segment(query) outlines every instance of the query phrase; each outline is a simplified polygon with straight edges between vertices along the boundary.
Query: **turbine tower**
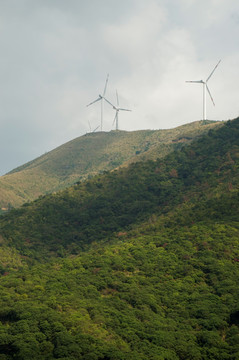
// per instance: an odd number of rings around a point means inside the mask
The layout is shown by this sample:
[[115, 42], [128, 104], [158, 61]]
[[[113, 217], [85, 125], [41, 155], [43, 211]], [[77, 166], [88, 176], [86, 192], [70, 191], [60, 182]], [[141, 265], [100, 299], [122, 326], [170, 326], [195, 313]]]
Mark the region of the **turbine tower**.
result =
[[213, 70], [205, 81], [201, 80], [197, 81], [187, 81], [185, 82], [192, 83], [199, 83], [203, 85], [203, 120], [206, 120], [206, 89], [208, 93], [214, 106], [215, 106], [215, 104], [212, 96], [208, 87], [207, 83], [211, 77], [221, 61], [221, 59], [214, 68]]
[[116, 111], [114, 119], [113, 124], [116, 123], [116, 130], [120, 129], [119, 128], [118, 119], [118, 115], [119, 111], [130, 111], [132, 110], [121, 108], [119, 106], [119, 99], [117, 89], [116, 92], [116, 96], [117, 106], [114, 105], [109, 101], [105, 98], [105, 101], [109, 103], [113, 108]]
[[101, 121], [100, 128], [101, 132], [103, 128], [103, 124], [104, 108], [104, 102], [105, 98], [104, 97], [106, 92], [109, 76], [109, 74], [107, 74], [106, 82], [105, 85], [103, 93], [103, 95], [99, 94], [99, 97], [95, 100], [87, 105], [87, 107], [95, 103], [96, 102], [101, 101]]

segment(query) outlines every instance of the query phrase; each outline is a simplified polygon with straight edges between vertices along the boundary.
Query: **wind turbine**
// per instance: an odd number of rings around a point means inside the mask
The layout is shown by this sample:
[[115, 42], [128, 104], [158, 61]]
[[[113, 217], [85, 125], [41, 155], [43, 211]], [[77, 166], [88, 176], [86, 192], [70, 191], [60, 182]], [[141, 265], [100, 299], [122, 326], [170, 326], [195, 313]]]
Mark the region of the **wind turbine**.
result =
[[116, 130], [118, 130], [119, 129], [118, 124], [118, 115], [119, 111], [130, 111], [132, 110], [121, 108], [119, 106], [119, 99], [117, 89], [116, 92], [116, 96], [117, 106], [113, 105], [112, 103], [105, 98], [105, 101], [109, 103], [113, 108], [115, 110], [116, 110], [115, 116], [114, 119], [113, 124], [116, 123]]
[[109, 75], [108, 73], [107, 76], [106, 81], [103, 93], [103, 95], [99, 94], [99, 97], [95, 100], [87, 105], [87, 107], [95, 103], [96, 102], [101, 101], [101, 122], [100, 126], [101, 132], [103, 128], [103, 123], [104, 107], [104, 102], [105, 98], [104, 97], [106, 92], [107, 86]]
[[203, 85], [203, 120], [206, 120], [206, 89], [208, 93], [214, 106], [215, 106], [215, 104], [212, 96], [208, 87], [207, 83], [211, 77], [221, 61], [221, 59], [214, 68], [213, 70], [205, 81], [201, 80], [197, 81], [187, 81], [185, 82], [194, 83], [199, 83]]

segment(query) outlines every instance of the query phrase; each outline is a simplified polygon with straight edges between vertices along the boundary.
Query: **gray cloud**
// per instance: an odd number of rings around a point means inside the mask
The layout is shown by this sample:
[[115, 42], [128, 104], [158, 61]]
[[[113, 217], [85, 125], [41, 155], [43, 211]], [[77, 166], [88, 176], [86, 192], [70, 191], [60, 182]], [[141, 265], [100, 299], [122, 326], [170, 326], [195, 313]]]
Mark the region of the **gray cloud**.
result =
[[[89, 131], [89, 120], [93, 129], [100, 123], [100, 103], [86, 109], [86, 104], [95, 99], [103, 90], [106, 74], [110, 74], [109, 85], [107, 95], [111, 101], [115, 101], [115, 88], [119, 92], [121, 105], [133, 109], [132, 113], [120, 114], [120, 129], [131, 130], [149, 128], [168, 128], [200, 119], [202, 115], [202, 88], [194, 84], [186, 84], [185, 80], [206, 78], [219, 59], [222, 58], [222, 63], [209, 83], [216, 105], [215, 109], [208, 99], [208, 118], [213, 119], [224, 120], [238, 116], [238, 99], [239, 93], [236, 80], [239, 74], [239, 53], [237, 42], [239, 31], [239, 5], [233, 0], [183, 0], [179, 1], [171, 0], [92, 0], [87, 2], [82, 0], [1, 0], [0, 5], [0, 168], [1, 174], [65, 142]], [[114, 113], [105, 103], [104, 131], [111, 130]]]

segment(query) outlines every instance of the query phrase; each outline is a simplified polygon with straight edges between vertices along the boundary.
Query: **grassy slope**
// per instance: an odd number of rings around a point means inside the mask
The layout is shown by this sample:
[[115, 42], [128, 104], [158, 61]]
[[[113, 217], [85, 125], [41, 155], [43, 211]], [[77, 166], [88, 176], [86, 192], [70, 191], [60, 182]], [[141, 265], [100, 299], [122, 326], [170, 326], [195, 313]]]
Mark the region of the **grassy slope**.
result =
[[[135, 164], [118, 172], [106, 174], [57, 194], [45, 197], [5, 216], [0, 222], [1, 228], [2, 257], [7, 257], [2, 272], [9, 272], [0, 278], [0, 352], [4, 359], [37, 359], [152, 360], [237, 360], [239, 356], [239, 309], [238, 304], [239, 250], [239, 224], [238, 220], [239, 198], [239, 119], [224, 125], [219, 131], [214, 131], [194, 144], [161, 160], [153, 162]], [[82, 239], [85, 231], [86, 239], [93, 236], [88, 232], [93, 228], [97, 229], [93, 234], [95, 241], [85, 253], [68, 247], [73, 242]], [[48, 245], [53, 253], [59, 257], [27, 266], [33, 256], [44, 257]], [[64, 252], [67, 248], [75, 254], [67, 257]]]
[[106, 170], [111, 170], [121, 165], [136, 161], [152, 158], [163, 157], [168, 153], [183, 146], [186, 143], [208, 131], [210, 129], [221, 125], [220, 123], [199, 121], [169, 130], [165, 130], [126, 132], [122, 131], [106, 133], [97, 133], [87, 134], [81, 137], [71, 141], [44, 155], [14, 170], [8, 174], [0, 178], [0, 207], [6, 207], [10, 206], [18, 207], [24, 203], [35, 199], [41, 195], [59, 190], [79, 181]]

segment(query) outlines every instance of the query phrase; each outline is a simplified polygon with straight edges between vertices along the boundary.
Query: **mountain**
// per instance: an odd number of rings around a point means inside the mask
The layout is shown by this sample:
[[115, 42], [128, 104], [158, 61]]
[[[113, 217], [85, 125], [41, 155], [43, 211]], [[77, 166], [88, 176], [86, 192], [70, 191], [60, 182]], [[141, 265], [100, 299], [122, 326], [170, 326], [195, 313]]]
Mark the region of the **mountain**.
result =
[[90, 133], [75, 139], [36, 159], [13, 170], [0, 178], [0, 207], [6, 209], [19, 206], [26, 202], [31, 201], [42, 195], [63, 189], [75, 183], [86, 179], [97, 174], [137, 161], [162, 157], [173, 150], [178, 149], [187, 143], [207, 132], [212, 128], [221, 126], [221, 122], [199, 121], [169, 130], [150, 130], [130, 132], [122, 131], [112, 131], [108, 133], [103, 132], [97, 133]]
[[154, 360], [237, 360], [239, 356], [239, 286], [239, 122], [238, 118], [210, 131], [205, 135], [160, 159], [142, 161], [99, 175], [54, 194], [43, 196], [33, 202], [11, 211], [0, 218], [0, 274], [0, 352], [2, 359], [39, 359]]

